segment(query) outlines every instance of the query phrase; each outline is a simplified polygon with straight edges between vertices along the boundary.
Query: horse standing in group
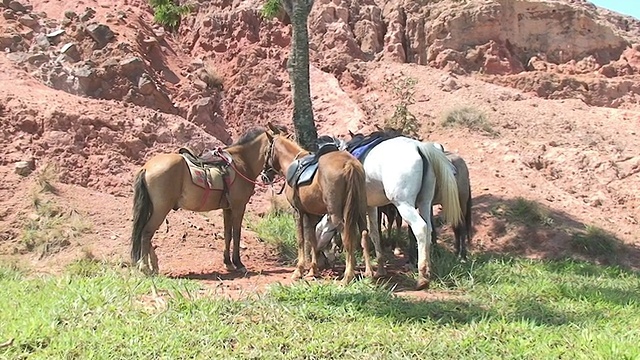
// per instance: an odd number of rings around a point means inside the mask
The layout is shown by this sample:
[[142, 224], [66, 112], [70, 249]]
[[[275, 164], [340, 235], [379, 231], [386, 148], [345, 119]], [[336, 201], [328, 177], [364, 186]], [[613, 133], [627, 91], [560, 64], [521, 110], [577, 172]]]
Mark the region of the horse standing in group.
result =
[[[228, 270], [247, 271], [240, 258], [240, 243], [242, 223], [247, 203], [253, 194], [257, 179], [264, 169], [270, 142], [265, 129], [255, 128], [246, 133], [235, 143], [227, 147], [210, 152], [205, 157], [197, 156], [187, 148], [181, 148], [179, 153], [159, 154], [149, 159], [135, 176], [134, 187], [133, 220], [131, 256], [133, 264], [138, 266], [143, 272], [154, 274], [159, 270], [157, 257], [151, 243], [154, 234], [171, 210], [182, 209], [201, 212], [219, 209], [223, 209], [225, 247], [224, 248], [224, 262]], [[230, 258], [230, 240], [233, 239], [233, 259]]]
[[[383, 253], [381, 247], [378, 220], [378, 207], [391, 203], [395, 205], [403, 219], [409, 224], [416, 237], [418, 246], [418, 277], [415, 288], [420, 289], [428, 287], [431, 277], [431, 267], [430, 250], [432, 230], [431, 220], [432, 204], [437, 183], [442, 196], [443, 213], [445, 221], [455, 226], [461, 221], [461, 211], [458, 199], [458, 192], [452, 166], [442, 151], [433, 146], [431, 142], [423, 142], [409, 138], [378, 131], [365, 138], [362, 134], [355, 135], [350, 132], [352, 139], [345, 144], [348, 151], [355, 154], [363, 163], [366, 176], [366, 188], [368, 209], [369, 229], [376, 229], [370, 234], [374, 244], [378, 264], [376, 275], [381, 276], [385, 274]], [[332, 230], [325, 217], [318, 225], [321, 242], [325, 242]], [[366, 143], [370, 140], [372, 145], [360, 154], [357, 145]]]
[[355, 277], [355, 246], [359, 235], [364, 249], [365, 259], [371, 274], [370, 263], [368, 257], [368, 231], [366, 225], [366, 214], [367, 202], [365, 188], [365, 173], [362, 164], [348, 152], [339, 151], [336, 145], [321, 146], [315, 154], [311, 154], [289, 138], [287, 133], [269, 123], [269, 127], [273, 133], [268, 133], [271, 143], [265, 171], [273, 171], [286, 176], [285, 194], [288, 201], [296, 211], [298, 251], [298, 263], [292, 276], [295, 280], [301, 277], [305, 267], [305, 257], [304, 244], [306, 239], [311, 249], [311, 264], [308, 276], [318, 276], [315, 227], [321, 217], [326, 214], [329, 224], [342, 234], [343, 245], [347, 253], [343, 283], [348, 283]]
[[[455, 176], [459, 195], [459, 200], [463, 221], [457, 225], [452, 226], [454, 233], [456, 255], [462, 260], [466, 260], [467, 253], [466, 244], [471, 240], [473, 231], [472, 214], [472, 196], [470, 182], [469, 169], [464, 159], [457, 154], [447, 151], [439, 144], [433, 143], [443, 151], [456, 170]], [[395, 221], [399, 231], [401, 227], [402, 219], [393, 205], [385, 205], [384, 209], [380, 208], [380, 214], [385, 213], [387, 217], [387, 231], [389, 235]], [[408, 228], [409, 240], [407, 255], [409, 263], [416, 265], [416, 240], [411, 228]], [[437, 205], [442, 203], [440, 189], [436, 183], [436, 190], [434, 198], [433, 205]], [[437, 241], [437, 236], [432, 215], [431, 223], [432, 225], [432, 244], [435, 245]], [[387, 238], [395, 252], [397, 243], [395, 239], [391, 239], [388, 234]]]

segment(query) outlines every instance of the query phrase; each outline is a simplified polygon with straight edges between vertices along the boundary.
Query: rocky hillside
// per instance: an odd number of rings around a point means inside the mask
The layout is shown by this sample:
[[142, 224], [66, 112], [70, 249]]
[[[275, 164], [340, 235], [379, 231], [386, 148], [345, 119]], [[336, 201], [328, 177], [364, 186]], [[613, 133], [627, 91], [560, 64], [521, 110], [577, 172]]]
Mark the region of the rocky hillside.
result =
[[[520, 235], [495, 231], [495, 209], [507, 200], [519, 196], [534, 199], [584, 225], [592, 221], [616, 233], [623, 241], [635, 243], [639, 200], [637, 195], [640, 145], [637, 139], [640, 113], [640, 21], [596, 7], [584, 0], [433, 0], [429, 1], [317, 0], [309, 19], [313, 105], [319, 132], [344, 136], [348, 129], [366, 131], [390, 116], [399, 100], [391, 86], [409, 77], [417, 82], [409, 110], [418, 118], [424, 138], [436, 139], [469, 159], [475, 193], [487, 202], [477, 208], [480, 231], [476, 249], [486, 249]], [[11, 0], [0, 3], [0, 67], [1, 166], [8, 185], [0, 189], [2, 199], [16, 199], [20, 182], [12, 175], [14, 163], [23, 159], [39, 170], [45, 163], [57, 164], [61, 182], [129, 198], [132, 171], [151, 155], [187, 144], [201, 150], [230, 142], [249, 127], [272, 121], [290, 125], [291, 104], [289, 79], [286, 70], [291, 33], [287, 18], [263, 19], [259, 12], [261, 1], [192, 1], [193, 9], [175, 34], [153, 24], [153, 11], [144, 0], [87, 0], [80, 5], [72, 1]], [[483, 113], [491, 133], [440, 127], [443, 113], [464, 105]], [[18, 207], [0, 216], [2, 226], [20, 228], [24, 211]], [[563, 230], [545, 237], [564, 240]], [[15, 242], [18, 231], [1, 238]]]

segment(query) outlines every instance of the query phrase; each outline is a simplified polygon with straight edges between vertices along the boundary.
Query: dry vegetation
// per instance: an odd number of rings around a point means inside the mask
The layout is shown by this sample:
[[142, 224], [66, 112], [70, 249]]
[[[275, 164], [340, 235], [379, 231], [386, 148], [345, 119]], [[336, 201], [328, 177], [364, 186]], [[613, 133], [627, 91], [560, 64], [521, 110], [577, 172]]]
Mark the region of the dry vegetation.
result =
[[31, 191], [31, 212], [25, 216], [23, 228], [20, 237], [20, 247], [17, 252], [37, 252], [41, 258], [59, 251], [70, 245], [72, 241], [91, 231], [92, 226], [87, 218], [74, 209], [68, 210], [59, 205], [57, 201], [57, 189], [55, 185], [57, 178], [57, 173], [54, 166], [46, 165], [36, 176], [36, 186]]
[[198, 78], [206, 84], [209, 89], [216, 89], [220, 91], [224, 91], [224, 82], [221, 76], [216, 72], [215, 67], [211, 62], [207, 62], [204, 67], [198, 71]]
[[442, 123], [443, 126], [458, 126], [465, 127], [471, 130], [476, 131], [490, 135], [498, 135], [498, 132], [496, 131], [488, 120], [486, 115], [482, 111], [470, 106], [460, 106], [452, 109], [445, 113]]

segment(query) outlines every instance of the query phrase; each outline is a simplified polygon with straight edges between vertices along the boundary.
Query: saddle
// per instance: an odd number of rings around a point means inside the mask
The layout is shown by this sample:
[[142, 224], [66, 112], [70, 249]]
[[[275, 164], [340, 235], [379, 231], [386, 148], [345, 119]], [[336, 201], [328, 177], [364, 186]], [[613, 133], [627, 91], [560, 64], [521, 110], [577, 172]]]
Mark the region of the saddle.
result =
[[366, 136], [359, 134], [354, 136], [351, 140], [347, 142], [346, 150], [356, 157], [360, 162], [364, 162], [366, 156], [370, 150], [380, 143], [386, 140], [397, 137], [402, 136], [401, 134], [397, 133], [390, 133], [382, 131], [375, 131], [370, 134]]
[[216, 149], [207, 151], [203, 154], [197, 154], [192, 148], [188, 147], [181, 147], [177, 152], [193, 163], [202, 167], [206, 165], [210, 166], [214, 166], [227, 165], [231, 163], [232, 157], [226, 152], [220, 149], [216, 148]]
[[228, 195], [228, 189], [235, 179], [236, 173], [231, 165], [232, 159], [231, 155], [227, 152], [219, 148], [205, 152], [204, 154], [196, 154], [191, 148], [183, 147], [177, 151], [185, 160], [189, 169], [192, 181], [196, 185], [208, 191], [213, 190], [223, 191], [223, 194]]
[[286, 182], [292, 187], [298, 187], [310, 183], [313, 179], [317, 171], [319, 158], [325, 154], [339, 150], [337, 140], [329, 136], [322, 136], [318, 138], [318, 148], [317, 152], [309, 154], [299, 159], [294, 160], [286, 170]]

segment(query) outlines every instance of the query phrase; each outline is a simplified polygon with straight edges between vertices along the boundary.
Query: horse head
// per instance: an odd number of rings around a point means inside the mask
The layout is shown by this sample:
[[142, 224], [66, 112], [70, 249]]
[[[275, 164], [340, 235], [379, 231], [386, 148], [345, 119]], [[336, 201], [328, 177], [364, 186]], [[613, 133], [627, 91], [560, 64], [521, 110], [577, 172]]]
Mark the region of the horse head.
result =
[[275, 141], [278, 136], [282, 136], [286, 138], [290, 138], [293, 134], [289, 132], [288, 128], [282, 125], [273, 124], [269, 121], [267, 124], [268, 129], [265, 133], [269, 141], [269, 145], [266, 159], [264, 168], [262, 172], [262, 176], [265, 181], [271, 183], [273, 182], [280, 169], [278, 170], [279, 164], [276, 158], [275, 147]]

